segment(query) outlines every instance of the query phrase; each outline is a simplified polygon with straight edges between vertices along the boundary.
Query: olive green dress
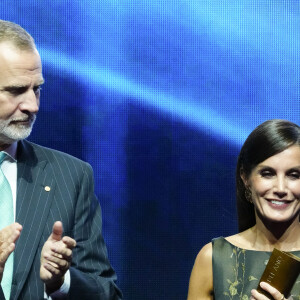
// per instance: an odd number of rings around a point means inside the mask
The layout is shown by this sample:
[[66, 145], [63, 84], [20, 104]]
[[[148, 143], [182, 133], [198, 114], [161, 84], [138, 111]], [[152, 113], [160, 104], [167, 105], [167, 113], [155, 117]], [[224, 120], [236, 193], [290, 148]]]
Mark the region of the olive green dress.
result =
[[[256, 289], [260, 278], [264, 270], [270, 256], [272, 252], [268, 252], [242, 249], [235, 246], [230, 243], [223, 237], [220, 237], [212, 240], [213, 254], [213, 275], [214, 299], [218, 300], [223, 299], [231, 299], [235, 300], [239, 299], [246, 300], [250, 299], [252, 289]], [[300, 300], [300, 274], [292, 289], [291, 294], [294, 300]], [[300, 257], [300, 251], [291, 252], [299, 257]]]

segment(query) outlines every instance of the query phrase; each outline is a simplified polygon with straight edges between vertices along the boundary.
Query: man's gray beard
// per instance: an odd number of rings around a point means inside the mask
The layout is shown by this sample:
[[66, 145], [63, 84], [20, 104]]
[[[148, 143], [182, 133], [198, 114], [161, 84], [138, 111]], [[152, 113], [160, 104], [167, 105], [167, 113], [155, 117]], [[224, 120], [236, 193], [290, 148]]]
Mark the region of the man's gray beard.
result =
[[33, 125], [37, 116], [33, 115], [32, 118], [30, 125], [12, 124], [9, 123], [13, 120], [10, 120], [6, 121], [0, 120], [0, 144], [11, 144], [17, 141], [22, 140], [28, 137], [30, 134], [32, 130]]

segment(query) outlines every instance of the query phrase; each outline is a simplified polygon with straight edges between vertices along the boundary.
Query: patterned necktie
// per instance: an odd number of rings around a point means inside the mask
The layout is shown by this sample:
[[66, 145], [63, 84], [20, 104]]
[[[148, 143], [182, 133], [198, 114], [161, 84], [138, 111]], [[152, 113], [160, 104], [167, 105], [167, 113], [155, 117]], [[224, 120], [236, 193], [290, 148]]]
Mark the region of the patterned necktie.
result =
[[[12, 193], [10, 185], [3, 172], [1, 168], [0, 169], [0, 230], [5, 227], [13, 223], [14, 221], [13, 204], [13, 200]], [[4, 294], [6, 299], [9, 299], [11, 290], [12, 279], [13, 271], [13, 253], [11, 253], [6, 262], [2, 279], [1, 284]], [[6, 153], [0, 151], [0, 166], [7, 155]]]

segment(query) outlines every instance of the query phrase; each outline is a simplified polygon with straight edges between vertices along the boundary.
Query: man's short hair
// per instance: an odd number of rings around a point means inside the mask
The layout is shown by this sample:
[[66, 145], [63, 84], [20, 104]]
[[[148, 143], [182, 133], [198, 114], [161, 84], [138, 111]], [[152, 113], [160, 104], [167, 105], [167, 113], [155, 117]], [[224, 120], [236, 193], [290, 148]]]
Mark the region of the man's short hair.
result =
[[27, 31], [17, 24], [9, 21], [1, 20], [0, 21], [0, 43], [3, 42], [11, 42], [15, 46], [21, 50], [35, 50], [36, 48], [34, 40], [30, 34]]

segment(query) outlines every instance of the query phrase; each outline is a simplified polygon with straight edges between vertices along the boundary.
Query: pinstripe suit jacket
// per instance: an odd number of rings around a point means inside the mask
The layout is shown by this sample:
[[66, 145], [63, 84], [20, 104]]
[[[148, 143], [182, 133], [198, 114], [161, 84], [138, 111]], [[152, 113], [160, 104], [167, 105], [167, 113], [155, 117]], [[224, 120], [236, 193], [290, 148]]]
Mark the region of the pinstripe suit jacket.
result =
[[71, 284], [68, 299], [92, 299], [121, 299], [121, 293], [115, 284], [116, 276], [108, 260], [106, 247], [101, 234], [102, 228], [101, 209], [94, 192], [94, 184], [92, 170], [88, 164], [66, 154], [36, 145], [27, 141], [21, 141], [18, 146], [17, 163], [18, 176], [17, 187], [16, 219], [23, 227], [21, 235], [16, 244], [14, 255], [14, 271], [11, 295], [11, 299], [19, 299], [30, 300], [43, 299], [44, 291], [44, 286], [39, 276], [41, 250], [45, 242], [51, 233], [54, 222], [58, 220], [62, 221], [64, 228], [64, 234], [72, 237], [76, 240], [77, 245], [73, 252], [72, 264], [70, 268]]

